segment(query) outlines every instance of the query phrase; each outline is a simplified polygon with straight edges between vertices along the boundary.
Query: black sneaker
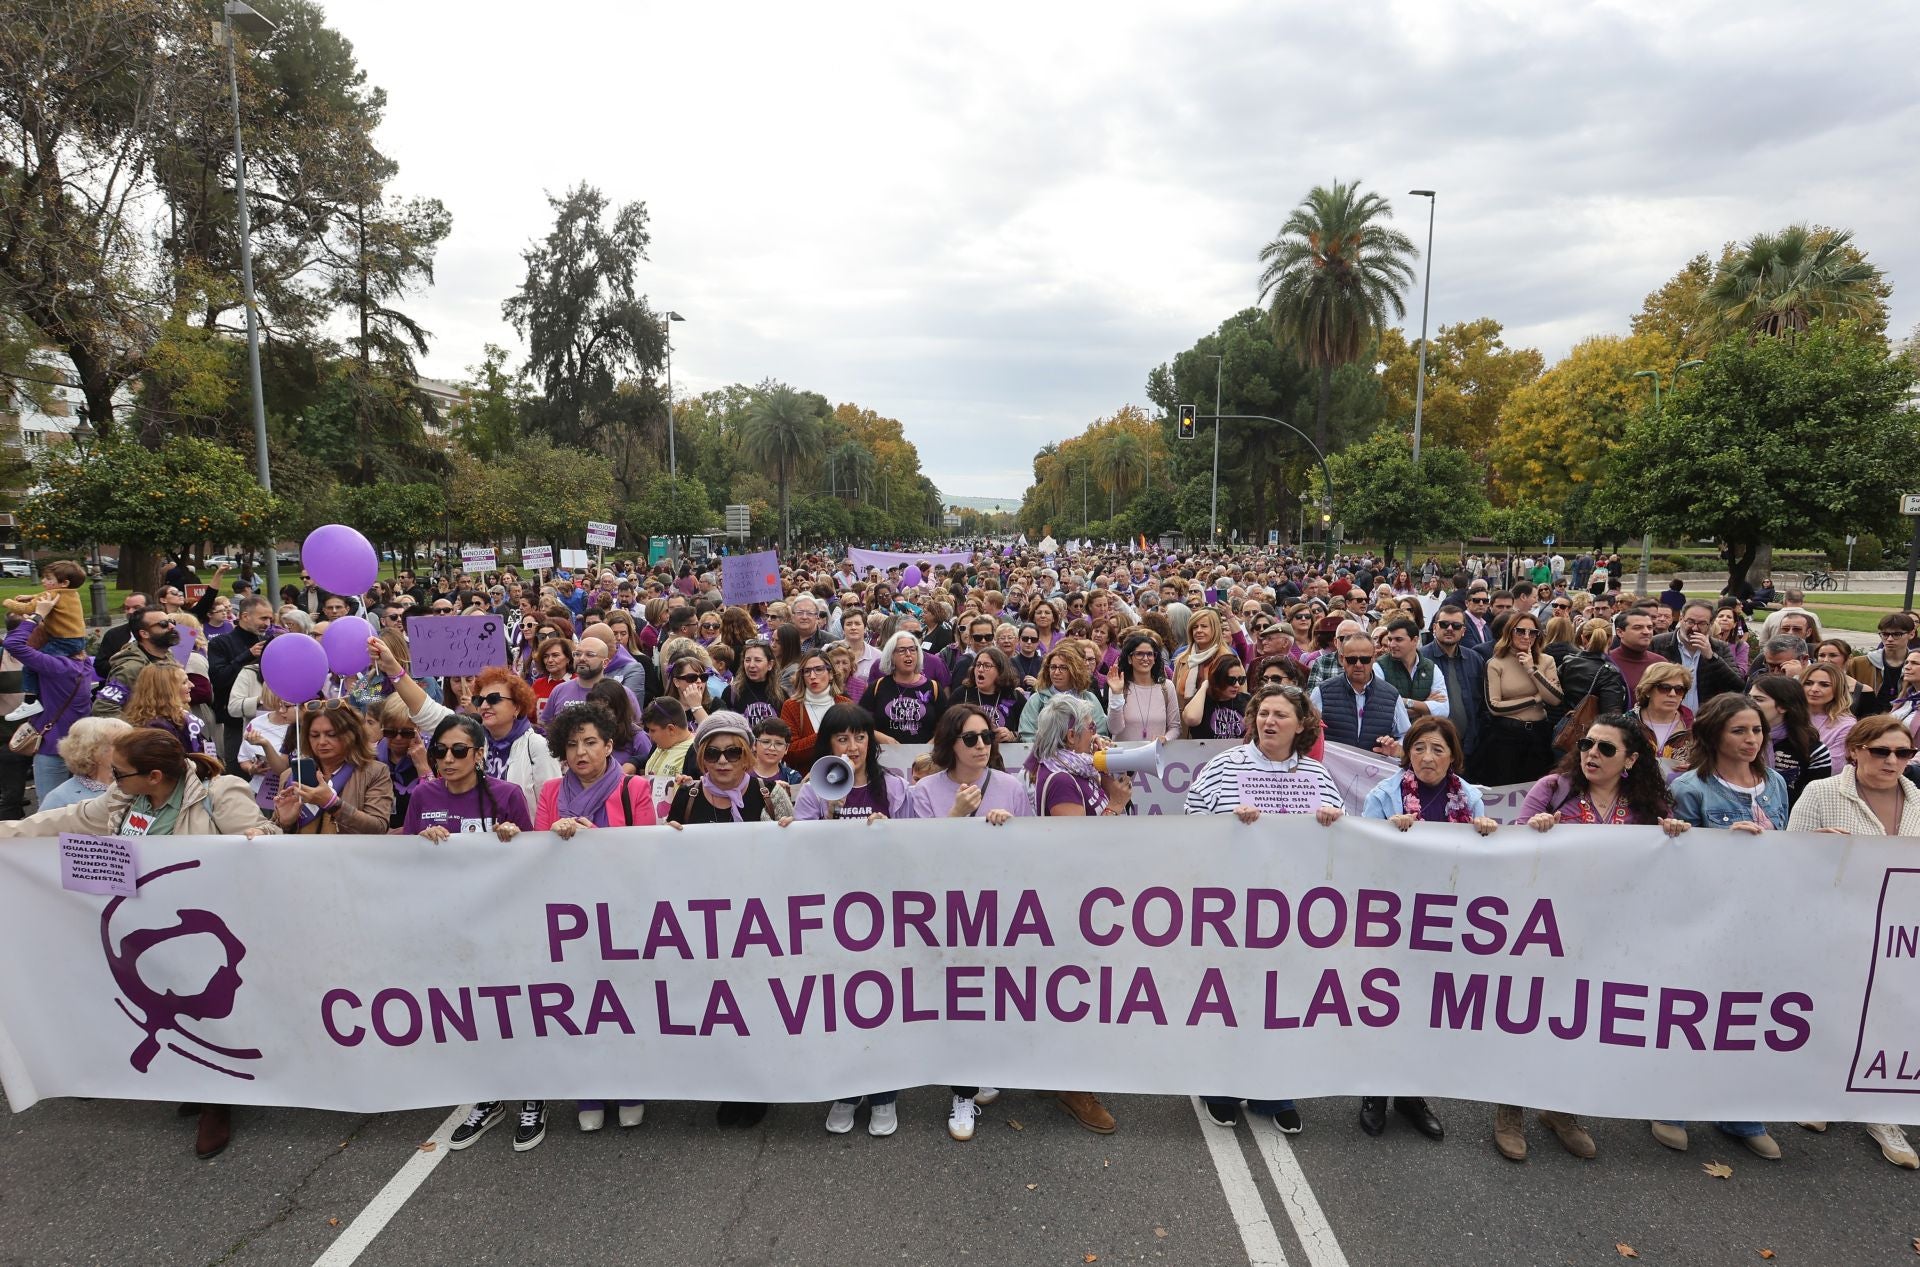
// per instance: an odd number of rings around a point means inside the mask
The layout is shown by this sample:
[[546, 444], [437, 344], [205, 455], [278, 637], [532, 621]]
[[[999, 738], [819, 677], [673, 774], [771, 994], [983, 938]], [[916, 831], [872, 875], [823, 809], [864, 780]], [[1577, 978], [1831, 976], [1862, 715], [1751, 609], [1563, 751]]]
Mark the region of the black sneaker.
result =
[[1232, 1129], [1237, 1123], [1237, 1104], [1232, 1101], [1203, 1100], [1203, 1104], [1211, 1120], [1217, 1125]]
[[450, 1135], [448, 1143], [449, 1149], [460, 1150], [469, 1147], [490, 1129], [504, 1119], [506, 1111], [503, 1102], [476, 1102], [463, 1122]]
[[546, 1127], [546, 1108], [543, 1099], [523, 1101], [514, 1138], [513, 1149], [518, 1152], [530, 1151], [543, 1141]]
[[1297, 1107], [1289, 1106], [1276, 1111], [1273, 1118], [1278, 1129], [1282, 1134], [1294, 1135], [1302, 1132], [1304, 1124], [1302, 1116]]

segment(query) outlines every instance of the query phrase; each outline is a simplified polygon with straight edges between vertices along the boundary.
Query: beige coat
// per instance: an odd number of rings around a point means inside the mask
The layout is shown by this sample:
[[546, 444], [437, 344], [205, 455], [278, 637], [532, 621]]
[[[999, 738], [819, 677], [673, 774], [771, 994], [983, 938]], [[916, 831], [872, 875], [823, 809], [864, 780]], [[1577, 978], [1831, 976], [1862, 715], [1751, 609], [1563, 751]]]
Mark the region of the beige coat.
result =
[[[190, 768], [183, 778], [185, 787], [180, 814], [171, 834], [185, 836], [242, 834], [250, 829], [273, 835], [281, 830], [261, 813], [247, 780], [223, 775], [205, 782]], [[97, 797], [20, 820], [0, 823], [0, 839], [55, 836], [63, 832], [110, 836], [119, 832], [134, 798], [113, 787]]]
[[[1854, 769], [1850, 766], [1839, 775], [1809, 783], [1792, 809], [1788, 830], [1807, 831], [1833, 827], [1852, 834], [1886, 836], [1882, 822], [1860, 794]], [[1903, 777], [1897, 784], [1903, 795], [1898, 835], [1920, 837], [1920, 789]]]
[[1549, 655], [1538, 655], [1532, 671], [1518, 655], [1508, 654], [1487, 660], [1485, 686], [1489, 711], [1494, 715], [1524, 722], [1545, 720], [1548, 705], [1559, 703], [1561, 699], [1556, 662]]

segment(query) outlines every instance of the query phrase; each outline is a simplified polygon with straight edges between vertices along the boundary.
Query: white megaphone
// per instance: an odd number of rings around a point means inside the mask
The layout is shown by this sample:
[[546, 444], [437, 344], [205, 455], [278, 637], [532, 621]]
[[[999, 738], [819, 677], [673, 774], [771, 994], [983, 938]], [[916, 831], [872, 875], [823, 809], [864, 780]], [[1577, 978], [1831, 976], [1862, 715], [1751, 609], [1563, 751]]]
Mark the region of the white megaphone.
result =
[[844, 799], [853, 787], [855, 770], [848, 758], [837, 755], [827, 755], [815, 760], [807, 784], [820, 800], [830, 803]]
[[1157, 778], [1164, 775], [1165, 759], [1164, 755], [1165, 739], [1131, 748], [1107, 748], [1094, 753], [1093, 766], [1103, 774], [1127, 774], [1151, 771]]

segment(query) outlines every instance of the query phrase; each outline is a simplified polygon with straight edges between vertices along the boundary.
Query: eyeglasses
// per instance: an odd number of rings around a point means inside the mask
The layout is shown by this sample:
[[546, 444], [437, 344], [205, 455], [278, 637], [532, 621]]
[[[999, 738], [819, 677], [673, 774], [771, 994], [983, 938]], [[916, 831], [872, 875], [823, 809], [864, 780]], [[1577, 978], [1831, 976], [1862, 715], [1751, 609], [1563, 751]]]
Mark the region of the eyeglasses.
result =
[[1654, 685], [1651, 689], [1653, 693], [1670, 693], [1676, 695], [1685, 695], [1687, 688], [1677, 683], [1662, 683]]
[[431, 760], [440, 761], [450, 756], [455, 759], [465, 759], [478, 750], [475, 745], [463, 743], [441, 744], [429, 744], [428, 753]]
[[1554, 602], [1549, 605], [1552, 610], [1570, 610], [1570, 603], [1564, 602]]
[[1246, 674], [1242, 673], [1240, 674], [1230, 674], [1226, 676], [1225, 681], [1228, 685], [1241, 685], [1246, 683], [1248, 679]]
[[411, 740], [418, 736], [418, 730], [413, 728], [382, 728], [382, 736], [388, 740], [405, 739]]
[[1263, 675], [1261, 682], [1263, 687], [1272, 686], [1284, 686], [1289, 684], [1289, 679], [1283, 674], [1276, 673]]
[[1374, 657], [1359, 655], [1342, 655], [1342, 662], [1348, 666], [1371, 666], [1374, 662]]
[[802, 671], [803, 675], [810, 676], [818, 674], [830, 674], [831, 670], [829, 666], [819, 665], [811, 665], [806, 667]]
[[989, 634], [974, 634], [970, 636], [972, 642], [979, 645], [985, 645], [992, 641], [993, 636], [990, 632]]
[[430, 610], [435, 614], [451, 614], [454, 609], [451, 605], [435, 605]]
[[1531, 627], [1519, 627], [1511, 630], [1511, 636], [1516, 638], [1521, 637], [1531, 638], [1537, 635], [1538, 631]]
[[746, 756], [746, 750], [744, 746], [731, 745], [726, 747], [710, 746], [704, 751], [704, 759], [710, 762], [732, 764], [740, 762]]
[[969, 748], [977, 747], [986, 744], [992, 744], [992, 735], [986, 731], [966, 731], [957, 736], [957, 742]]
[[1477, 594], [1468, 596], [1469, 603], [1484, 602], [1491, 602], [1490, 596], [1483, 594]]
[[112, 778], [117, 782], [129, 779], [140, 777], [139, 773], [123, 771], [116, 766], [110, 766]]
[[470, 698], [470, 706], [477, 708], [488, 706], [497, 706], [509, 699], [508, 695], [498, 692], [492, 692], [483, 696], [477, 695]]
[[1434, 626], [1436, 630], [1444, 630], [1455, 631], [1462, 630], [1466, 627], [1463, 621], [1437, 621]]
[[343, 698], [334, 698], [308, 701], [302, 704], [302, 710], [310, 714], [336, 711], [352, 707], [351, 701]]
[[[1912, 760], [1920, 750], [1910, 747], [1867, 746], [1861, 750], [1876, 759], [1884, 760], [1890, 758], [1897, 758], [1904, 763]], [[115, 778], [123, 777], [116, 770]]]
[[1590, 737], [1582, 737], [1577, 744], [1578, 750], [1583, 753], [1597, 749], [1603, 757], [1611, 758], [1617, 755], [1620, 750], [1619, 746], [1611, 741], [1597, 739]]
[[1038, 635], [1030, 636], [1022, 635], [1019, 640], [1024, 644], [1036, 644], [1039, 640]]

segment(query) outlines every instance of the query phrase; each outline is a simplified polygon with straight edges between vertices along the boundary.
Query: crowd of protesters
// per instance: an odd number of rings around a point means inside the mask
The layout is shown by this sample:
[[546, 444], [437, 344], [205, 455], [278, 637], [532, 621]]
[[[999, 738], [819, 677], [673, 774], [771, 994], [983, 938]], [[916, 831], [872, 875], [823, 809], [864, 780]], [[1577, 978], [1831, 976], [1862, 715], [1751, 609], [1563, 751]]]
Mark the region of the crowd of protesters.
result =
[[[985, 545], [965, 565], [860, 569], [838, 556], [811, 555], [782, 566], [782, 600], [729, 604], [717, 570], [620, 560], [574, 572], [421, 575], [404, 569], [363, 595], [326, 594], [304, 576], [271, 598], [215, 577], [189, 604], [190, 573], [171, 574], [152, 599], [137, 593], [91, 654], [77, 626], [76, 570], [51, 565], [41, 593], [8, 603], [7, 667], [28, 674], [0, 778], [0, 836], [140, 830], [149, 834], [403, 833], [458, 847], [456, 837], [791, 821], [1114, 816], [1130, 812], [1132, 784], [1095, 761], [1107, 744], [1192, 738], [1233, 740], [1194, 777], [1185, 810], [1262, 820], [1240, 793], [1250, 770], [1306, 775], [1318, 794], [1306, 817], [1323, 827], [1350, 813], [1393, 823], [1448, 822], [1490, 834], [1481, 785], [1529, 783], [1520, 831], [1570, 823], [1920, 835], [1920, 657], [1912, 612], [1888, 612], [1869, 652], [1828, 636], [1792, 590], [1691, 599], [1678, 581], [1655, 598], [1624, 593], [1618, 557], [1430, 560], [1412, 572], [1365, 556], [1321, 564], [1282, 550], [1229, 553], [1036, 549]], [[284, 702], [260, 676], [263, 648], [286, 631], [317, 634], [349, 614], [372, 624], [371, 667], [312, 701]], [[507, 662], [463, 678], [412, 674], [407, 622], [457, 614], [498, 616], [506, 629]], [[521, 1152], [545, 1139], [543, 1100], [477, 1103], [449, 1141], [461, 1150], [509, 1118]], [[1328, 741], [1392, 757], [1400, 769], [1350, 805], [1317, 757]], [[897, 1130], [896, 1092], [851, 1088], [826, 1112], [826, 1130], [847, 1133], [863, 1100], [874, 1137]], [[1361, 1096], [1357, 1124], [1379, 1135], [1392, 1113], [1435, 1140], [1446, 1130], [1424, 1098]], [[1105, 1134], [1119, 1123], [1093, 1091], [1060, 1091], [1057, 1102], [1084, 1128]], [[947, 1129], [965, 1141], [995, 1088], [954, 1086]], [[1494, 1144], [1509, 1159], [1526, 1157], [1524, 1110], [1504, 1104], [1493, 1109]], [[1548, 1108], [1537, 1118], [1573, 1155], [1592, 1158], [1597, 1148], [1577, 1117]], [[232, 1136], [229, 1109], [198, 1105], [198, 1154], [216, 1156]], [[1305, 1128], [1299, 1105], [1283, 1098], [1245, 1104], [1289, 1134]], [[1765, 1123], [1719, 1123], [1761, 1158], [1781, 1155]], [[1895, 1165], [1920, 1166], [1898, 1125], [1866, 1127]], [[716, 1111], [721, 1127], [753, 1127], [770, 1106], [728, 1102]], [[826, 757], [845, 762], [845, 783], [829, 797], [805, 778]], [[1243, 1102], [1208, 1093], [1208, 1117], [1232, 1127]], [[897, 745], [928, 746], [910, 773], [882, 760]], [[604, 1128], [607, 1101], [577, 1103], [580, 1130]], [[1660, 1143], [1687, 1148], [1686, 1123], [1654, 1122]], [[644, 1103], [614, 1101], [619, 1126], [640, 1125]], [[1001, 746], [1029, 743], [1025, 765], [1008, 770]], [[40, 809], [23, 818], [29, 779]]]

